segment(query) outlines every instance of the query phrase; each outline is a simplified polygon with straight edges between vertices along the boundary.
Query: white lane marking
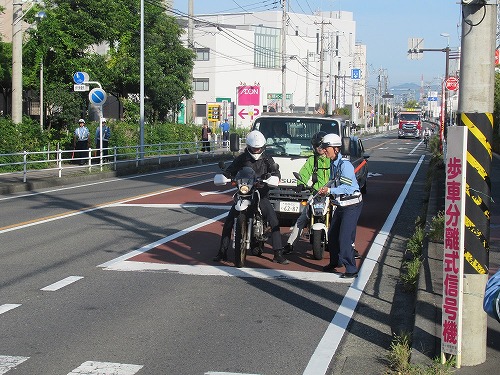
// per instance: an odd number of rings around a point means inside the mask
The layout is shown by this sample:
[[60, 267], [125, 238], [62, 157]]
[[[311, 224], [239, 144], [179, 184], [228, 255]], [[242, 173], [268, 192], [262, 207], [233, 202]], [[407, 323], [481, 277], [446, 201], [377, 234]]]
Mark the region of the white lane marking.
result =
[[30, 358], [28, 357], [14, 356], [10, 356], [0, 355], [0, 375], [5, 373], [14, 368], [20, 364]]
[[[42, 192], [35, 192], [12, 196], [4, 197], [0, 198], [0, 201], [20, 198], [33, 196], [55, 192], [74, 189], [96, 185], [109, 183], [118, 182], [125, 180], [133, 179], [156, 175], [161, 174], [165, 174], [185, 170], [191, 169], [200, 168], [199, 166], [189, 166], [187, 167], [173, 169], [136, 175], [123, 177], [101, 181], [94, 182], [85, 184], [81, 184], [67, 187], [63, 187], [55, 189], [50, 190], [46, 190]], [[215, 165], [215, 163], [210, 163], [208, 164], [204, 164], [204, 166]], [[211, 179], [207, 181], [213, 181]]]
[[126, 364], [119, 363], [105, 362], [87, 361], [82, 364], [67, 375], [83, 375], [81, 374], [90, 375], [132, 375], [138, 372], [143, 367], [142, 365]]
[[153, 204], [155, 203], [149, 204], [143, 204], [125, 203], [121, 203], [116, 206], [132, 207], [155, 208], [181, 208], [185, 209], [190, 208], [206, 208], [215, 209], [228, 210], [233, 206], [229, 205], [215, 205], [193, 204]]
[[380, 257], [385, 244], [399, 212], [415, 177], [425, 157], [421, 156], [401, 193], [391, 211], [382, 228], [378, 234], [369, 250], [366, 258], [363, 263], [358, 276], [348, 290], [339, 308], [335, 314], [320, 342], [316, 348], [306, 368], [302, 375], [311, 375], [326, 374], [330, 363], [337, 350], [341, 340], [352, 317], [364, 289]]
[[155, 247], [167, 242], [175, 239], [200, 228], [215, 222], [227, 216], [229, 212], [226, 212], [211, 219], [205, 220], [205, 221], [170, 235], [150, 244], [144, 246], [137, 250], [128, 253], [97, 266], [100, 267], [108, 267], [116, 263], [121, 262], [148, 251]]
[[40, 289], [40, 290], [45, 291], [55, 291], [60, 289], [77, 281], [83, 278], [83, 276], [70, 276], [63, 279], [61, 280], [45, 287]]
[[18, 307], [22, 305], [20, 304], [2, 304], [4, 305], [0, 305], [0, 314], [2, 314], [13, 309]]
[[318, 272], [280, 270], [270, 269], [244, 268], [237, 268], [230, 266], [189, 265], [127, 261], [122, 261], [110, 265], [103, 270], [118, 271], [154, 272], [163, 273], [173, 273], [186, 275], [205, 276], [218, 276], [247, 278], [270, 279], [289, 279], [316, 282], [352, 283], [352, 280], [340, 278], [340, 274]]
[[143, 195], [136, 197], [128, 198], [122, 201], [106, 204], [105, 204], [87, 209], [73, 212], [33, 222], [0, 230], [0, 234], [22, 229], [41, 224], [58, 220], [87, 213], [106, 208], [115, 207], [124, 204], [128, 202], [145, 198], [165, 193], [174, 191], [188, 187], [202, 184], [212, 180], [208, 179], [202, 181], [196, 182], [165, 190], [158, 192], [154, 192], [149, 194]]
[[415, 152], [423, 142], [423, 140], [421, 140], [412, 150], [408, 155], [412, 155], [414, 152], [415, 154]]

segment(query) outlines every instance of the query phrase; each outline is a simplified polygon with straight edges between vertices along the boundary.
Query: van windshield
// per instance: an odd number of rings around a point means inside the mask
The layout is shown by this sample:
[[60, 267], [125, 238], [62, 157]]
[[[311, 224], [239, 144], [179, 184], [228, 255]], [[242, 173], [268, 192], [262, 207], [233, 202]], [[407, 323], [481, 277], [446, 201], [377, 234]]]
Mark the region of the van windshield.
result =
[[252, 129], [258, 130], [263, 133], [266, 139], [266, 153], [273, 155], [286, 155], [309, 156], [313, 153], [312, 147], [310, 141], [313, 135], [320, 131], [338, 134], [341, 124], [339, 120], [330, 118], [305, 118], [297, 117], [267, 118], [263, 117], [256, 120]]

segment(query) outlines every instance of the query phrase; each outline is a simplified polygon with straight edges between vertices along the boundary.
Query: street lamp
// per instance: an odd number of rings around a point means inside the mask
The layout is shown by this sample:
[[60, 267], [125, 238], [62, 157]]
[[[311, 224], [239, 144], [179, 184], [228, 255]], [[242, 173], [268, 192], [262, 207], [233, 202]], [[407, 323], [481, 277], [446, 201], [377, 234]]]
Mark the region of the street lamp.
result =
[[448, 38], [450, 38], [450, 34], [448, 33], [441, 33], [440, 36], [447, 38], [447, 47], [449, 47], [450, 43], [449, 44], [450, 39]]

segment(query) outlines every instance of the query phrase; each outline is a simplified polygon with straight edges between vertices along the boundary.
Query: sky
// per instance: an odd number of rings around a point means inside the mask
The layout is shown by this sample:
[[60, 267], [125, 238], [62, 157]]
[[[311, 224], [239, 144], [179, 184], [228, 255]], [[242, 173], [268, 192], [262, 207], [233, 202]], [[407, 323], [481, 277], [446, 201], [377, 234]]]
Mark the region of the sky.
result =
[[[457, 50], [460, 45], [461, 25], [461, 6], [457, 0], [287, 0], [290, 12], [312, 14], [315, 10], [330, 11], [351, 11], [356, 25], [356, 41], [367, 46], [367, 70], [364, 74], [372, 85], [381, 70], [388, 76], [389, 87], [412, 83], [420, 85], [423, 77], [424, 84], [439, 85], [440, 80], [445, 74], [446, 61], [444, 52], [429, 51], [423, 53], [423, 58], [418, 60], [408, 59], [408, 38], [423, 38], [423, 49], [443, 49], [449, 44], [451, 50]], [[280, 0], [194, 0], [194, 14], [226, 12], [262, 11], [269, 10], [280, 10]], [[184, 13], [188, 13], [188, 0], [174, 0], [174, 8]], [[449, 37], [440, 35], [448, 33]]]

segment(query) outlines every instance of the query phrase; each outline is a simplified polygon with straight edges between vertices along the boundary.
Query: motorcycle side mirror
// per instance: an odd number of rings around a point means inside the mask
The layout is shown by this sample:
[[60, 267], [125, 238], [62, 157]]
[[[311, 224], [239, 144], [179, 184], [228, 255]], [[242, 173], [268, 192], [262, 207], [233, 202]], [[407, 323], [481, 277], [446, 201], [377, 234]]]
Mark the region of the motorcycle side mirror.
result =
[[299, 173], [297, 172], [293, 172], [294, 177], [299, 180], [301, 180], [301, 177]]

